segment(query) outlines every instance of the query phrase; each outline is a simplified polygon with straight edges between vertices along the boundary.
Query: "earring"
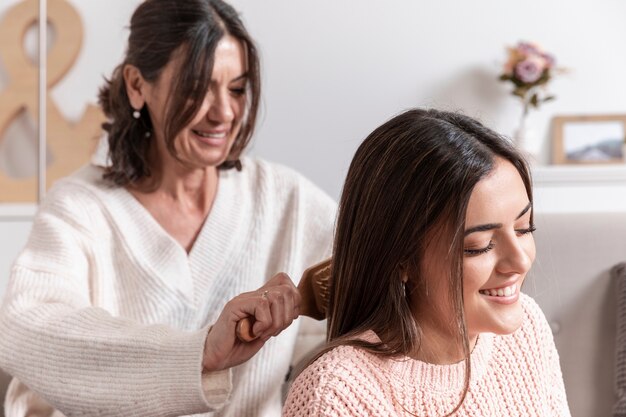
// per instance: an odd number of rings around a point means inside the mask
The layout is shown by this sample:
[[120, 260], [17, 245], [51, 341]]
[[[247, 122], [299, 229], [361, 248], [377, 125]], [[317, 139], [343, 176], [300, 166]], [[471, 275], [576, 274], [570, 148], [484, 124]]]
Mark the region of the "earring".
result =
[[132, 115], [135, 119], [139, 119], [141, 115], [139, 110], [134, 110], [132, 114]]

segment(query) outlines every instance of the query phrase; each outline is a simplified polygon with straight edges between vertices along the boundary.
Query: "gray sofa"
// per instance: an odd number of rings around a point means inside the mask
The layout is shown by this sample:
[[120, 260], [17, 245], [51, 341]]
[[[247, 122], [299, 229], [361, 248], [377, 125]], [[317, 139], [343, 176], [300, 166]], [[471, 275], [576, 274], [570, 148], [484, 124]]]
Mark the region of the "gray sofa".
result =
[[536, 219], [537, 260], [523, 291], [534, 297], [543, 309], [551, 325], [559, 353], [572, 417], [611, 416], [616, 397], [614, 384], [616, 317], [616, 302], [615, 283], [611, 280], [610, 270], [613, 265], [626, 260], [626, 213], [575, 213], [571, 214], [537, 214]]

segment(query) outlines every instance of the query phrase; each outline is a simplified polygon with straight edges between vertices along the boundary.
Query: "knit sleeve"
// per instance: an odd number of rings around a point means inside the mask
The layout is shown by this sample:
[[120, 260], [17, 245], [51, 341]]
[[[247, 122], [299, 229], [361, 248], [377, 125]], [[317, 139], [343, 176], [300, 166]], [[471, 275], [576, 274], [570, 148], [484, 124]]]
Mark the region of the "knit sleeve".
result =
[[91, 298], [92, 241], [99, 238], [88, 229], [90, 213], [97, 208], [72, 193], [52, 193], [36, 217], [27, 245], [14, 264], [0, 315], [0, 366], [37, 394], [66, 415], [83, 416], [163, 416], [198, 413], [221, 407], [228, 397], [231, 389], [231, 379], [229, 371], [202, 375], [202, 357], [207, 328], [188, 332], [161, 325], [144, 325], [125, 319], [113, 316], [103, 309], [94, 307]]
[[567, 399], [558, 353], [550, 327], [545, 316], [540, 308], [532, 298], [526, 296], [524, 302], [525, 308], [537, 332], [538, 346], [538, 350], [543, 353], [543, 357], [545, 362], [542, 367], [548, 374], [548, 391], [550, 411], [552, 416], [566, 417], [570, 416], [570, 412]]

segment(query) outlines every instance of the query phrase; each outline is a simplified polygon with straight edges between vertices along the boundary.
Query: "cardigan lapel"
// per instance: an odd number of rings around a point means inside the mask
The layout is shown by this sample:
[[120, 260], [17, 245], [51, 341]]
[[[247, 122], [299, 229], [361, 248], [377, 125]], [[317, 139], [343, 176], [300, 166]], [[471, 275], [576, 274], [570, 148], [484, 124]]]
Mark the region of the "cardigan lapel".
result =
[[160, 280], [171, 290], [177, 293], [188, 303], [193, 302], [193, 284], [186, 253], [183, 247], [165, 231], [144, 206], [135, 199], [132, 194], [121, 187], [106, 190], [107, 200], [106, 207], [111, 217], [110, 222], [117, 227], [117, 232], [120, 236], [120, 241], [128, 244], [125, 248], [147, 274]]
[[249, 174], [246, 170], [252, 167], [244, 160], [244, 171], [240, 172], [233, 170], [219, 171], [218, 191], [210, 212], [189, 254], [189, 264], [194, 283], [196, 287], [196, 303], [223, 303], [225, 297], [230, 298], [236, 294], [220, 294], [212, 288], [233, 288], [233, 285], [223, 285], [223, 280], [234, 280], [225, 271], [230, 270], [233, 263], [239, 262], [251, 234], [250, 229], [254, 223], [250, 214], [253, 210], [250, 194]]

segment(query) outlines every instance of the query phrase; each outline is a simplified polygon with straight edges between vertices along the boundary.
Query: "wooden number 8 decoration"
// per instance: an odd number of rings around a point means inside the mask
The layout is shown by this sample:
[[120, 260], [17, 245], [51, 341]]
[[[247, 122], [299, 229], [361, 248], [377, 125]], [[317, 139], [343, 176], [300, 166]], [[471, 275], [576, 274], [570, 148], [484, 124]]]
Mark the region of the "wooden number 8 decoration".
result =
[[[9, 126], [20, 116], [26, 112], [34, 120], [38, 120], [38, 96], [37, 91], [38, 73], [36, 65], [29, 60], [23, 47], [23, 41], [28, 29], [39, 21], [37, 0], [25, 0], [9, 10], [0, 24], [0, 61], [9, 77], [6, 89], [0, 92], [0, 141], [6, 139], [5, 134]], [[101, 124], [105, 118], [98, 106], [88, 105], [82, 118], [78, 123], [71, 123], [64, 119], [48, 93], [47, 96], [47, 129], [46, 133], [48, 152], [53, 155], [47, 166], [47, 188], [56, 180], [71, 173], [87, 162], [97, 143], [96, 138], [101, 134]], [[62, 79], [73, 65], [81, 48], [83, 32], [80, 17], [74, 8], [65, 0], [48, 0], [48, 13], [47, 20], [55, 32], [56, 38], [48, 53], [47, 62], [47, 92]], [[12, 178], [0, 171], [0, 202], [31, 202], [35, 200], [37, 187], [37, 178]]]

